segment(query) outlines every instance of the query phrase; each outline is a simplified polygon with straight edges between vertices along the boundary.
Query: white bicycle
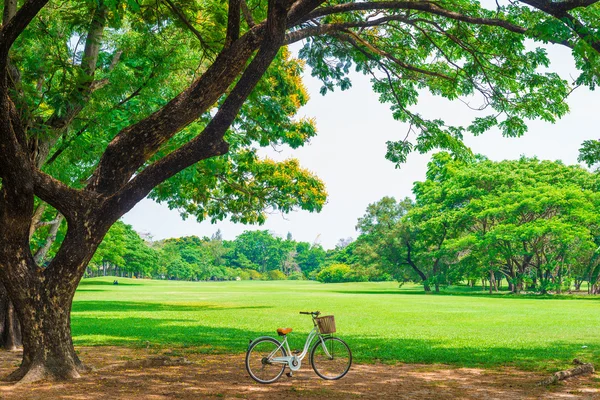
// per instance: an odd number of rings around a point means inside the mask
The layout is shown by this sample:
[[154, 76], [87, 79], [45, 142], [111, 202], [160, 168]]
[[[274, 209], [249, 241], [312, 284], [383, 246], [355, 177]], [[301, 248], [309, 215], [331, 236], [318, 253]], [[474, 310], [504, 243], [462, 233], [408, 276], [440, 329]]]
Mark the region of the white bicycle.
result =
[[300, 312], [300, 314], [311, 315], [314, 327], [309, 333], [302, 351], [291, 352], [286, 335], [292, 332], [292, 328], [279, 328], [276, 333], [283, 338], [281, 342], [273, 337], [266, 336], [260, 337], [250, 342], [245, 361], [247, 371], [254, 380], [260, 383], [267, 384], [275, 382], [282, 376], [287, 366], [290, 370], [287, 375], [291, 377], [293, 372], [300, 369], [302, 361], [307, 355], [311, 344], [315, 338], [317, 339], [310, 351], [310, 362], [315, 373], [323, 379], [332, 380], [340, 379], [348, 373], [352, 362], [352, 353], [347, 343], [336, 337], [330, 336], [336, 331], [334, 316], [319, 317], [320, 311]]

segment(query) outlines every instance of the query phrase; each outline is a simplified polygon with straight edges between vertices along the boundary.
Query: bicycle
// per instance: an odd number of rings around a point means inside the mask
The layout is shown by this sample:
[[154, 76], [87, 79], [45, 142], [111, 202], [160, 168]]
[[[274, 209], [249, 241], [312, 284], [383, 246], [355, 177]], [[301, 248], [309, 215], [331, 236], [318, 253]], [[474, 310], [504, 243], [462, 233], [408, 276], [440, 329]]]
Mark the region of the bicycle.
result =
[[311, 315], [313, 324], [313, 328], [309, 333], [302, 351], [290, 351], [287, 335], [292, 332], [292, 328], [278, 328], [276, 333], [283, 338], [281, 342], [275, 338], [268, 336], [263, 336], [250, 341], [246, 355], [245, 366], [252, 379], [260, 383], [267, 384], [274, 383], [282, 376], [286, 367], [290, 369], [286, 376], [291, 377], [293, 372], [299, 370], [313, 340], [317, 339], [310, 351], [310, 362], [315, 373], [320, 377], [327, 380], [337, 380], [348, 374], [352, 361], [352, 353], [346, 342], [330, 335], [336, 332], [334, 316], [319, 317], [320, 311], [313, 312], [300, 312], [300, 314]]

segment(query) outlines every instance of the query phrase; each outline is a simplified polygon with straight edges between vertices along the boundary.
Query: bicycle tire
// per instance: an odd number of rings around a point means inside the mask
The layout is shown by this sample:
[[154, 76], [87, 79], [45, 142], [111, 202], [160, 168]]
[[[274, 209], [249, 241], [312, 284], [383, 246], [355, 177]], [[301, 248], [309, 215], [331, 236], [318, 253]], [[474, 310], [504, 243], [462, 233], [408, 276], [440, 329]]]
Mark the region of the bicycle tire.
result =
[[[317, 341], [311, 350], [310, 357], [310, 362], [316, 374], [323, 379], [330, 380], [336, 380], [345, 376], [350, 369], [352, 362], [352, 353], [347, 343], [341, 339], [334, 337], [326, 337]], [[329, 353], [332, 357], [328, 357], [322, 346], [326, 346]]]
[[286, 364], [272, 364], [268, 363], [267, 357], [276, 350], [276, 356], [281, 357], [287, 357], [287, 352], [280, 342], [273, 338], [266, 337], [252, 342], [248, 349], [245, 362], [246, 369], [252, 379], [259, 383], [265, 384], [269, 384], [278, 380], [285, 370]]

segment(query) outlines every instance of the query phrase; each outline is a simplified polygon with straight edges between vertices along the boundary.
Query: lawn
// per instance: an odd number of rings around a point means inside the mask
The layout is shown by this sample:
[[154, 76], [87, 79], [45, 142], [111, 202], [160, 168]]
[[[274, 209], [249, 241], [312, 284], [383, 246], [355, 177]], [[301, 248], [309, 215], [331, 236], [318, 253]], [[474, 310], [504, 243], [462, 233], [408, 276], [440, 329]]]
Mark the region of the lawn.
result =
[[395, 283], [368, 283], [324, 284], [302, 281], [181, 282], [140, 280], [119, 278], [119, 285], [112, 285], [113, 277], [84, 279], [76, 294], [72, 314], [72, 331], [76, 345], [111, 345], [185, 347], [202, 352], [244, 352], [250, 339], [262, 335], [274, 335], [277, 327], [293, 327], [295, 332], [290, 335], [291, 347], [302, 348], [305, 334], [311, 329], [309, 317], [299, 315], [298, 311], [320, 310], [326, 314], [335, 314], [338, 330], [337, 335], [349, 343], [358, 362], [379, 360], [384, 362], [443, 363], [464, 366], [496, 367], [510, 365], [525, 369], [550, 370], [565, 367], [574, 358], [595, 362], [600, 355], [600, 299], [497, 296], [469, 293], [450, 295], [425, 295], [418, 286], [405, 286], [399, 289]]

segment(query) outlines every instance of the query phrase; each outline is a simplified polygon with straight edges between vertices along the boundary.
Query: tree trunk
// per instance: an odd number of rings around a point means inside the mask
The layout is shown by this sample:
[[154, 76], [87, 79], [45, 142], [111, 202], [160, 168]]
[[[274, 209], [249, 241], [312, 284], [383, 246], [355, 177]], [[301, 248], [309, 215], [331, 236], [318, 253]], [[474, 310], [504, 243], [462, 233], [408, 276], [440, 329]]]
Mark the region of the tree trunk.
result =
[[438, 267], [439, 259], [436, 259], [436, 260], [433, 265], [432, 272], [433, 276], [435, 280], [434, 284], [435, 292], [438, 293], [439, 293], [439, 284]]
[[418, 268], [414, 262], [409, 258], [407, 261], [408, 263], [419, 276], [422, 280], [424, 286], [424, 290], [425, 292], [429, 292], [431, 291], [431, 287], [429, 285], [427, 281], [427, 276]]
[[11, 351], [15, 351], [18, 347], [22, 346], [21, 329], [20, 324], [16, 316], [13, 305], [9, 298], [4, 285], [0, 284], [0, 345], [7, 350]]
[[68, 290], [58, 295], [49, 296], [43, 293], [37, 301], [22, 302], [17, 307], [22, 326], [24, 354], [21, 366], [9, 376], [7, 380], [18, 381], [24, 383], [37, 381], [43, 379], [61, 380], [78, 378], [84, 367], [76, 355], [71, 337], [70, 314], [73, 294]]

